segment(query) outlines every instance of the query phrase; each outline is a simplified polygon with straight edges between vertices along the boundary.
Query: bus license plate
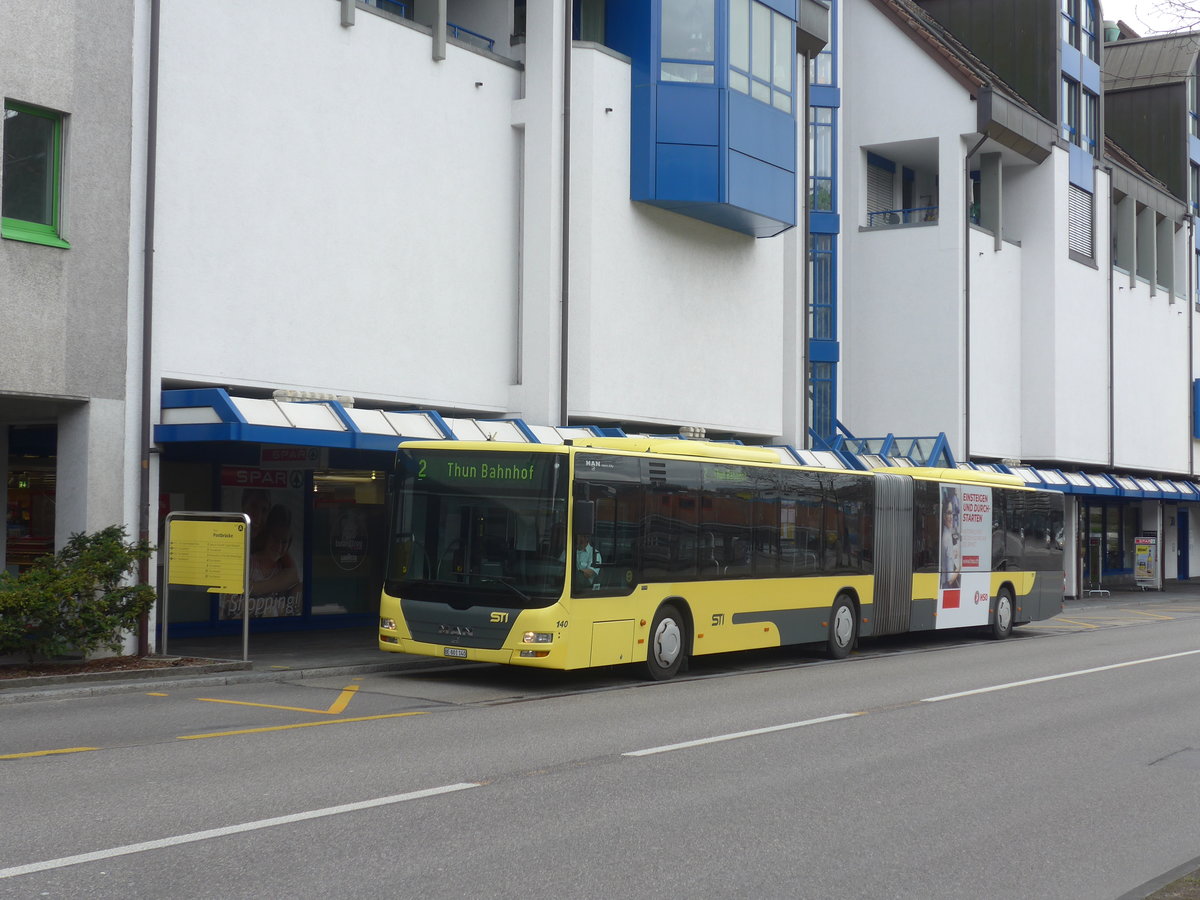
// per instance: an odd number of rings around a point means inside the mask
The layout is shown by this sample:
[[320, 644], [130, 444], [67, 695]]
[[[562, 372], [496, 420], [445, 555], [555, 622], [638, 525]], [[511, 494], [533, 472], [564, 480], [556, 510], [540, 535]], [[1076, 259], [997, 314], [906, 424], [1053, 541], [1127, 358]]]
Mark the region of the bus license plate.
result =
[[447, 647], [444, 650], [444, 655], [448, 657], [463, 658], [467, 658], [467, 651], [465, 648]]

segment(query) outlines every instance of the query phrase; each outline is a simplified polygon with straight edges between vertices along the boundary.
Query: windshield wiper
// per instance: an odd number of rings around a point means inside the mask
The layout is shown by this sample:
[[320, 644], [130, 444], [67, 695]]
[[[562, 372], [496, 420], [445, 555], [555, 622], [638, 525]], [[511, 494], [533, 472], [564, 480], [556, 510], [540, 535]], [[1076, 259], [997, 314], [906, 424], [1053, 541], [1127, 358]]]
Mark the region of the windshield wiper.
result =
[[475, 575], [485, 582], [492, 582], [500, 584], [508, 588], [520, 597], [526, 604], [531, 606], [534, 603], [531, 597], [515, 586], [513, 577], [507, 576]]

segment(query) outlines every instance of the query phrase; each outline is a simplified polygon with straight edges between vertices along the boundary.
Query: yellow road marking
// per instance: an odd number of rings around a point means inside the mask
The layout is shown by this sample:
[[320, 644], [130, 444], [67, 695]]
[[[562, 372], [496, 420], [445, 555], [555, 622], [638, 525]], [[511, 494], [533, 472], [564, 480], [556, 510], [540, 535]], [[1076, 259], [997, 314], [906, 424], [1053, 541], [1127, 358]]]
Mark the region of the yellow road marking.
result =
[[163, 697], [169, 696], [167, 693], [157, 692], [148, 692], [146, 696]]
[[1168, 620], [1173, 620], [1173, 616], [1162, 615], [1138, 610], [1130, 610], [1129, 613], [1133, 615], [1142, 615], [1157, 619]]
[[191, 740], [234, 736], [269, 732], [328, 725], [359, 722], [422, 715], [427, 713], [420, 711], [394, 714], [386, 714], [353, 718], [335, 719], [317, 722], [311, 722], [222, 732], [177, 736], [178, 740]]
[[1065, 623], [1088, 628], [1099, 628], [1101, 626], [1070, 619], [1059, 618], [1054, 621], [1061, 623]]
[[315, 709], [241, 701], [207, 698], [196, 698], [202, 701], [263, 708], [277, 709], [289, 711], [304, 712], [320, 715], [339, 715], [344, 711], [355, 693], [359, 690], [359, 685], [351, 685], [342, 690], [337, 699], [326, 709]]
[[0, 755], [0, 760], [9, 759], [17, 759], [67, 754], [94, 751], [101, 749], [94, 747], [78, 747], [76, 748], [69, 748], [4, 755]]

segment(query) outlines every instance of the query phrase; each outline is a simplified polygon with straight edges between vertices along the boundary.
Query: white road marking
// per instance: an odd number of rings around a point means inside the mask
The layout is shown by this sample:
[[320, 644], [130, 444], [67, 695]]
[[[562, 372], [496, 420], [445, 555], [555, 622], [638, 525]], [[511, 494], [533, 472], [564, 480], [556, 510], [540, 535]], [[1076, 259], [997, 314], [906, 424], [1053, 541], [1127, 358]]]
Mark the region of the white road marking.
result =
[[623, 753], [622, 756], [635, 757], [646, 756], [699, 746], [792, 729], [865, 715], [862, 712], [840, 714], [802, 721], [716, 736], [674, 744]]
[[1073, 677], [1082, 675], [1093, 674], [1138, 665], [1173, 659], [1200, 654], [1200, 649], [1160, 656], [1129, 661], [1120, 663], [1029, 679], [927, 698], [923, 698], [921, 702], [930, 703], [1004, 690]]
[[[1200, 654], [1200, 649], [1135, 660], [1103, 666], [1078, 670], [926, 698], [919, 702], [932, 703], [1058, 680], [1083, 675], [1092, 674], [1144, 664], [1180, 658]], [[641, 757], [787, 730], [866, 715], [870, 711], [850, 712], [796, 722], [710, 737], [623, 753], [624, 757]]]
[[479, 787], [480, 783], [471, 782], [449, 785], [266, 819], [138, 843], [35, 863], [0, 869], [0, 879], [8, 878], [118, 857], [293, 823], [384, 806]]

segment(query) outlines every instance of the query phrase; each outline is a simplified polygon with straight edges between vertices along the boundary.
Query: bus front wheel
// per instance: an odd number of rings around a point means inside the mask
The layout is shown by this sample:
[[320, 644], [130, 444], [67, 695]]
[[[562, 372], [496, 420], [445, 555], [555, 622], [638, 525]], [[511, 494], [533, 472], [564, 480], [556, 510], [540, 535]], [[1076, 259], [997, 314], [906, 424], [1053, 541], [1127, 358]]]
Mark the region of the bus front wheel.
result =
[[1014, 603], [1011, 591], [1008, 587], [1002, 587], [995, 598], [993, 618], [990, 629], [990, 634], [993, 639], [1000, 640], [1008, 638], [1012, 633], [1014, 625]]
[[649, 643], [645, 668], [649, 677], [654, 680], [664, 680], [672, 678], [680, 669], [686, 656], [686, 628], [682, 615], [674, 605], [664, 604], [656, 613], [650, 630]]
[[853, 601], [843, 593], [835, 601], [831, 610], [828, 628], [827, 655], [832, 659], [844, 659], [849, 655], [855, 643], [857, 634], [857, 618]]

